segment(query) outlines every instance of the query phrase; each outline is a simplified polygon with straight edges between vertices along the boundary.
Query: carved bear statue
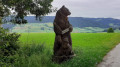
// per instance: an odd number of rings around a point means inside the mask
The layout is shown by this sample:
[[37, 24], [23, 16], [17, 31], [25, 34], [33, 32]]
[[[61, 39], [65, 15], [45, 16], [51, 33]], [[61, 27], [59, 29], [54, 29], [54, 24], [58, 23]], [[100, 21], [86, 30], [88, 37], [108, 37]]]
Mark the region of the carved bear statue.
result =
[[57, 11], [55, 19], [53, 24], [54, 24], [55, 39], [54, 46], [54, 56], [67, 56], [75, 54], [72, 52], [72, 41], [70, 33], [72, 32], [73, 28], [71, 24], [69, 23], [68, 18], [67, 16], [71, 14], [69, 10], [69, 9], [64, 6], [63, 6]]

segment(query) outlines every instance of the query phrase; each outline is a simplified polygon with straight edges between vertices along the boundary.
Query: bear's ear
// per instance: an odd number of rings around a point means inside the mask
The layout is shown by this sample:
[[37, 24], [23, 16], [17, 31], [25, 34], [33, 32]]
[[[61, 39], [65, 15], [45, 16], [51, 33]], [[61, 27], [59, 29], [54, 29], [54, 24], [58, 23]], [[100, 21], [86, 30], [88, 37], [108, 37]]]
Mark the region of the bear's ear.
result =
[[64, 5], [61, 7], [64, 8], [66, 6]]

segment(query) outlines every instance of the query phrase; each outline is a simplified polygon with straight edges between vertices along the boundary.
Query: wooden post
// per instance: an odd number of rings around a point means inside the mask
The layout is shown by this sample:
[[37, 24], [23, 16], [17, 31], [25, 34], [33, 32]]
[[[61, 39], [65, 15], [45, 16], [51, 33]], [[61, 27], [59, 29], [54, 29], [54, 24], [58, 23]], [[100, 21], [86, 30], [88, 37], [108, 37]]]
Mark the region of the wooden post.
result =
[[2, 18], [0, 16], [0, 27], [2, 27]]
[[[2, 20], [1, 13], [0, 15], [0, 27], [2, 27]], [[1, 9], [2, 7], [2, 0], [0, 0], [0, 7]], [[0, 9], [0, 14], [1, 12], [3, 10]]]

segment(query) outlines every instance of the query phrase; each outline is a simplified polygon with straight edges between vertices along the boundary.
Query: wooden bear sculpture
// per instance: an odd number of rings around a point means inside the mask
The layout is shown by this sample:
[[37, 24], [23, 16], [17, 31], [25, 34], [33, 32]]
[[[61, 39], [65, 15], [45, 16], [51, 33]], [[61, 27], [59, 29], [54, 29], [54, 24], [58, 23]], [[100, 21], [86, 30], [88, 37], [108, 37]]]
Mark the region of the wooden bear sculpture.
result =
[[55, 19], [53, 25], [54, 23], [54, 31], [56, 35], [55, 36], [54, 49], [54, 53], [53, 60], [59, 62], [61, 62], [68, 59], [69, 58], [71, 58], [69, 57], [75, 54], [72, 52], [72, 41], [70, 33], [72, 32], [73, 28], [71, 24], [69, 23], [68, 18], [67, 16], [71, 14], [69, 10], [64, 6], [63, 6], [57, 11]]

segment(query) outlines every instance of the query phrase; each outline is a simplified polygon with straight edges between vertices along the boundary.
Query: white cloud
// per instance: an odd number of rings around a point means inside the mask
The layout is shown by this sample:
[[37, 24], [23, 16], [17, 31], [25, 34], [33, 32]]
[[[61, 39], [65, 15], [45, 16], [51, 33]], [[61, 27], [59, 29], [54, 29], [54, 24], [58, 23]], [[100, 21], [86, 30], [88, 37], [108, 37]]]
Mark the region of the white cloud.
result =
[[[68, 7], [72, 14], [71, 15], [71, 16], [84, 17], [106, 17], [119, 18], [120, 20], [120, 0], [54, 0], [52, 4], [53, 6], [58, 8], [59, 9], [62, 5], [66, 5], [64, 6]], [[49, 14], [55, 16], [55, 13], [51, 13], [53, 14]]]

